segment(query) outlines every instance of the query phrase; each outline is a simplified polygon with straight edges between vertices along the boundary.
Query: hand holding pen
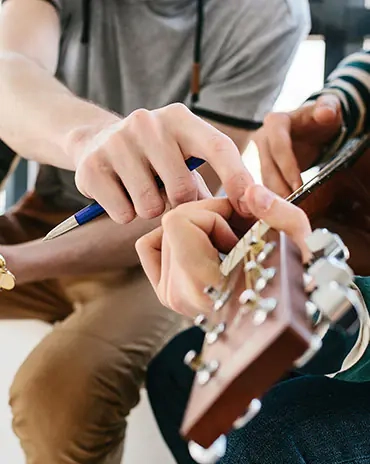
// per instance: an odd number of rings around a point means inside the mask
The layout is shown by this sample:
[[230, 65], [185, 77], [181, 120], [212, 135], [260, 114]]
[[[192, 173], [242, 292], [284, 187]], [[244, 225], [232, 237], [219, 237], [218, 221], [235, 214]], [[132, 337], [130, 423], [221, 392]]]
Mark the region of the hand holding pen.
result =
[[70, 144], [66, 148], [75, 161], [76, 171], [76, 184], [81, 193], [95, 200], [101, 213], [105, 211], [115, 222], [124, 224], [130, 222], [137, 216], [148, 219], [160, 216], [165, 208], [165, 201], [158, 185], [158, 178], [164, 187], [169, 204], [174, 207], [179, 204], [197, 199], [197, 183], [185, 161], [193, 156], [205, 161], [213, 168], [219, 177], [227, 194], [236, 210], [240, 210], [238, 201], [247, 186], [252, 180], [241, 159], [239, 151], [231, 139], [195, 115], [183, 105], [175, 104], [156, 110], [150, 111], [139, 109], [124, 119], [114, 119], [99, 131], [92, 132], [89, 126], [74, 131], [70, 138]]

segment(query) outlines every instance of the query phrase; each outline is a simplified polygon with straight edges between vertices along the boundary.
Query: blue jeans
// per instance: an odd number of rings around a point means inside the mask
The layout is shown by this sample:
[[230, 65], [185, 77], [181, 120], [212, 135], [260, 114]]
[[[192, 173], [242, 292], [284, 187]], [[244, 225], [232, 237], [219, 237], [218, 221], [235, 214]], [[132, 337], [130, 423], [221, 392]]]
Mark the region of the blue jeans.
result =
[[[262, 401], [262, 409], [258, 416], [245, 427], [229, 434], [226, 454], [218, 464], [370, 464], [370, 382], [360, 383], [352, 383], [317, 375], [292, 374], [289, 378], [281, 381], [266, 394]], [[183, 357], [189, 349], [200, 350], [203, 342], [203, 333], [197, 328], [192, 328], [175, 337], [169, 344], [152, 362], [148, 369], [147, 385], [150, 401], [161, 432], [176, 460], [180, 464], [195, 464], [187, 451], [187, 445], [178, 432], [182, 421], [193, 379], [193, 375], [189, 368], [183, 364]]]

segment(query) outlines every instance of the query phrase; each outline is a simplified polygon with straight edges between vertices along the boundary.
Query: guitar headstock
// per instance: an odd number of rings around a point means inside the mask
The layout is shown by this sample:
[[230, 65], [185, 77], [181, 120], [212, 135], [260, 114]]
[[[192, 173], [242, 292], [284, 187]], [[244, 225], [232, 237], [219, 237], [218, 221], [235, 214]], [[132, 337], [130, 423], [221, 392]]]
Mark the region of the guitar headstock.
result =
[[266, 224], [260, 222], [255, 224], [223, 261], [219, 267], [223, 276], [218, 288], [209, 287], [204, 290], [210, 297], [210, 311], [197, 317], [194, 323], [205, 331], [205, 341], [201, 355], [191, 350], [183, 361], [197, 373], [182, 426], [181, 432], [189, 442], [189, 449], [194, 459], [200, 463], [215, 463], [223, 454], [226, 447], [225, 435], [234, 428], [241, 428], [258, 413], [261, 407], [260, 398], [294, 366], [299, 367], [308, 362], [321, 347], [323, 334], [331, 324], [343, 322], [356, 297], [354, 292], [349, 287], [353, 278], [352, 270], [347, 266], [348, 251], [338, 236], [323, 229], [317, 229], [306, 241], [313, 255], [312, 263], [303, 266], [300, 250], [284, 233], [269, 229]]
[[4, 289], [5, 290], [12, 290], [15, 286], [15, 277], [7, 268], [6, 262], [5, 258], [1, 255], [0, 256], [0, 291]]

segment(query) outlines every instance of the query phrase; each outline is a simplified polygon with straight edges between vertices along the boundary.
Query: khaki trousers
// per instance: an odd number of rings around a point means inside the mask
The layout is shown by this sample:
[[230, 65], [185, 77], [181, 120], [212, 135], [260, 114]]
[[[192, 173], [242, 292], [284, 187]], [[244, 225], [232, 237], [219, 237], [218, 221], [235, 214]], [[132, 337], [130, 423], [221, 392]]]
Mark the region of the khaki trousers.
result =
[[[139, 400], [139, 391], [144, 379], [147, 364], [160, 348], [178, 331], [181, 324], [179, 316], [161, 306], [140, 268], [133, 271], [104, 273], [76, 278], [38, 282], [16, 287], [13, 291], [0, 293], [0, 319], [27, 318], [38, 319], [54, 324], [54, 329], [36, 348], [28, 357], [17, 373], [10, 391], [10, 402], [14, 417], [13, 426], [27, 457], [27, 464], [119, 464], [121, 460], [127, 415]], [[41, 237], [69, 214], [54, 213], [34, 194], [29, 194], [11, 211], [0, 218], [0, 243], [14, 244]]]

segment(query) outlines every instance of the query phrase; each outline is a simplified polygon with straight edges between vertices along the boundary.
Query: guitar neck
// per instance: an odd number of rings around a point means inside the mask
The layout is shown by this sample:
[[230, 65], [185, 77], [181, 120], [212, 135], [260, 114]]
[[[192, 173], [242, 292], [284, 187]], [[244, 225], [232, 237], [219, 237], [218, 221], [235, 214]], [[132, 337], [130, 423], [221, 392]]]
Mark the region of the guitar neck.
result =
[[[302, 208], [306, 211], [304, 201], [314, 193], [338, 172], [342, 171], [355, 163], [370, 147], [370, 134], [367, 134], [360, 138], [352, 139], [348, 142], [344, 146], [332, 160], [320, 168], [319, 172], [312, 178], [289, 196], [287, 201], [298, 205], [303, 202]], [[237, 244], [224, 259], [220, 265], [220, 270], [223, 276], [227, 277], [240, 263], [253, 242], [255, 237], [263, 237], [269, 229], [268, 225], [262, 221], [257, 221], [239, 241]], [[246, 224], [250, 225], [248, 220], [242, 220], [242, 224]]]

